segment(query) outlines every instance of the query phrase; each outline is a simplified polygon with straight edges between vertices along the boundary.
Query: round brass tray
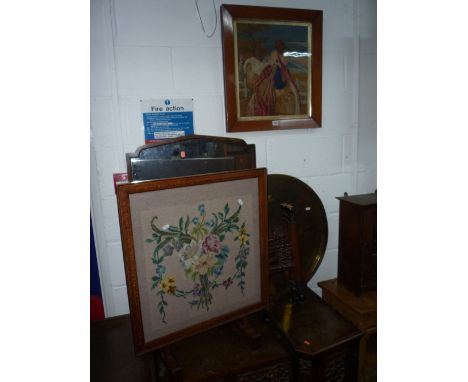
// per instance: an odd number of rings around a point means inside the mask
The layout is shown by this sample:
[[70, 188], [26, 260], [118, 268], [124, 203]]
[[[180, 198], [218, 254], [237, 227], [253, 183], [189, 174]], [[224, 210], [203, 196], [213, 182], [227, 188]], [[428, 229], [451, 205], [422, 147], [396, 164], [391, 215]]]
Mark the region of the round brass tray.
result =
[[[268, 208], [269, 240], [278, 235], [278, 231], [284, 230], [285, 221], [282, 215], [281, 203], [288, 203], [293, 205], [295, 209], [296, 229], [301, 262], [300, 266], [301, 272], [302, 280], [305, 284], [312, 278], [320, 265], [325, 254], [328, 238], [328, 226], [327, 219], [324, 207], [318, 195], [306, 184], [300, 180], [291, 176], [280, 174], [271, 174], [267, 176], [268, 188]], [[279, 288], [283, 289], [283, 283], [279, 283], [275, 275], [270, 275], [271, 282], [270, 286], [278, 291]], [[278, 292], [271, 291], [272, 295]]]

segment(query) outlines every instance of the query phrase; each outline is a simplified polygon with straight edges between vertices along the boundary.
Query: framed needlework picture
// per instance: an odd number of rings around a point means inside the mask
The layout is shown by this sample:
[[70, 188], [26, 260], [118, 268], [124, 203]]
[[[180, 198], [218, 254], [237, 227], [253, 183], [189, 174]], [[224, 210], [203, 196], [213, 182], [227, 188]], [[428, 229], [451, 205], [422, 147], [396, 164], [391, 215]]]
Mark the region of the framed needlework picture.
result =
[[267, 236], [266, 169], [242, 170], [118, 185], [118, 206], [128, 294], [135, 349], [136, 353], [146, 352], [264, 308], [267, 303]]
[[222, 23], [223, 57], [227, 131], [232, 132], [321, 127], [322, 69], [322, 11], [314, 10], [230, 5], [222, 5], [221, 10]]

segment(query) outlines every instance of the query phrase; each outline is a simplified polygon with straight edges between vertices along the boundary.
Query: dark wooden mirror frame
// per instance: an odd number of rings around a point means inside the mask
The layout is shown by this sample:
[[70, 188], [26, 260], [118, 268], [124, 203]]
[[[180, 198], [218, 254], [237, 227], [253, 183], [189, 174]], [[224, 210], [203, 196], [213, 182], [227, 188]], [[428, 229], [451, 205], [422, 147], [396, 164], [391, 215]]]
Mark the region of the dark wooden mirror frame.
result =
[[[231, 5], [222, 5], [221, 10], [222, 36], [223, 49], [224, 83], [226, 118], [226, 131], [231, 132], [256, 131], [309, 128], [316, 128], [321, 127], [322, 119], [321, 113], [322, 105], [322, 45], [323, 11], [319, 10], [296, 9], [264, 7]], [[278, 119], [273, 118], [265, 120], [239, 120], [237, 113], [237, 108], [234, 41], [234, 21], [238, 19], [287, 22], [303, 22], [311, 24], [312, 59], [310, 61], [311, 82], [310, 87], [311, 91], [310, 102], [312, 109], [312, 113], [304, 118]]]
[[[190, 176], [123, 184], [118, 185], [118, 208], [127, 287], [135, 353], [142, 354], [170, 344], [176, 341], [204, 331], [230, 321], [243, 318], [252, 313], [266, 308], [268, 304], [268, 257], [267, 240], [268, 236], [267, 203], [267, 182], [266, 169], [258, 168]], [[139, 288], [135, 242], [130, 198], [132, 194], [163, 191], [168, 189], [183, 188], [187, 187], [243, 180], [256, 179], [258, 187], [258, 246], [256, 256], [259, 256], [260, 299], [254, 303], [243, 305], [215, 317], [172, 332], [155, 339], [145, 339], [142, 312], [142, 300]]]

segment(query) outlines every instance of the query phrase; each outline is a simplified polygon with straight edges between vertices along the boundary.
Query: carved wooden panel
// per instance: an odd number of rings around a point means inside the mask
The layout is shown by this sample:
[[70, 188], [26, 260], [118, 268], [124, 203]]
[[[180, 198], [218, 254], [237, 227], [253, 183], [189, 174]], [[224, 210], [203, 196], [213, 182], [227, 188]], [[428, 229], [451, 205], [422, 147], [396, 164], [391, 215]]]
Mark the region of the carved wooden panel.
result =
[[283, 382], [287, 382], [292, 381], [291, 362], [283, 362], [264, 368], [255, 371], [251, 371], [237, 376], [234, 380], [237, 382], [263, 382], [268, 381]]

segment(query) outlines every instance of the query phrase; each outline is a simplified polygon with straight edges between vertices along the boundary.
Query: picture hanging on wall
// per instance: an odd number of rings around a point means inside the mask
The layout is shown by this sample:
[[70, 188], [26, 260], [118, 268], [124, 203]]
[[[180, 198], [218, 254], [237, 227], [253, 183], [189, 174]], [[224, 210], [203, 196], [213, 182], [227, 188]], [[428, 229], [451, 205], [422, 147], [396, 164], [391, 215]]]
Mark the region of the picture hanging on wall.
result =
[[243, 170], [124, 184], [118, 186], [118, 206], [128, 294], [135, 350], [139, 354], [161, 347], [183, 338], [265, 308], [267, 303], [267, 240], [266, 169]]
[[223, 5], [221, 9], [225, 96], [227, 132], [233, 132], [303, 128], [321, 127], [322, 69], [322, 11], [313, 10], [231, 5]]

